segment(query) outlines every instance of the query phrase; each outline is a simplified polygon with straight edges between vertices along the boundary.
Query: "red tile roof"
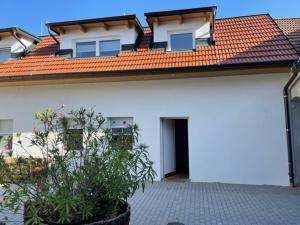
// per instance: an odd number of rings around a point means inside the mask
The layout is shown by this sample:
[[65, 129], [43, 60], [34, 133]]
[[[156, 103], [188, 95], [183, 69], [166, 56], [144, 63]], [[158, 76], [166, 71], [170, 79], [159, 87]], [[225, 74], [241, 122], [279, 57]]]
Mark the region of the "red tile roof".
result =
[[278, 63], [287, 64], [298, 58], [295, 50], [274, 21], [269, 15], [257, 15], [244, 17], [221, 19], [216, 20], [215, 27], [215, 45], [199, 47], [194, 51], [188, 52], [166, 52], [162, 50], [153, 50], [149, 49], [152, 35], [150, 28], [145, 28], [145, 35], [137, 50], [133, 52], [121, 52], [118, 57], [107, 57], [103, 58], [99, 57], [75, 59], [66, 59], [61, 56], [55, 56], [58, 47], [54, 40], [49, 36], [43, 37], [41, 43], [28, 55], [18, 60], [7, 60], [4, 64], [0, 65], [0, 77], [23, 76], [54, 74], [68, 74], [85, 72], [88, 73], [92, 72], [107, 73], [130, 71], [134, 72], [139, 71], [147, 72], [180, 68], [182, 70], [189, 68], [206, 69], [210, 67], [219, 67], [231, 65], [250, 65]]
[[282, 19], [277, 19], [275, 20], [276, 22], [293, 45], [300, 55], [300, 18], [284, 18]]

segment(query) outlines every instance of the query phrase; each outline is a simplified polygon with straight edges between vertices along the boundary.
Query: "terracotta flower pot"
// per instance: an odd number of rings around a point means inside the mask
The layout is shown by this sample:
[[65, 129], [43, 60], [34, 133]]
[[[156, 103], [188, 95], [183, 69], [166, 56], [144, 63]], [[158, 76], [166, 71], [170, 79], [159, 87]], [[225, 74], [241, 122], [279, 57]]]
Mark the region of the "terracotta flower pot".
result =
[[69, 223], [62, 223], [64, 224], [59, 223], [47, 222], [46, 221], [42, 224], [47, 225], [129, 225], [130, 219], [130, 215], [131, 211], [130, 206], [127, 202], [126, 205], [125, 203], [122, 211], [124, 211], [115, 217], [105, 220], [91, 222]]

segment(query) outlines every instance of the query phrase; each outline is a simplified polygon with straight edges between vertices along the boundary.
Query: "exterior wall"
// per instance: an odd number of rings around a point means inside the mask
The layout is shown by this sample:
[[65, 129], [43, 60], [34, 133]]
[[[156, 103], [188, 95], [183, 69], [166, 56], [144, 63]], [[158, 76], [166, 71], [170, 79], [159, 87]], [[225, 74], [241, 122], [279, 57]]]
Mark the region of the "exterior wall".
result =
[[154, 42], [166, 42], [170, 43], [169, 37], [171, 33], [182, 33], [189, 32], [193, 33], [194, 39], [199, 38], [209, 38], [210, 36], [210, 23], [203, 18], [204, 19], [199, 19], [187, 20], [185, 21], [181, 24], [179, 24], [179, 21], [162, 22], [158, 25], [154, 23]]
[[[8, 37], [3, 37], [0, 41], [0, 48], [11, 48], [11, 52], [14, 53], [19, 53], [23, 51], [24, 49], [24, 48], [14, 37], [10, 36]], [[28, 47], [33, 44], [33, 42], [29, 40], [22, 37], [19, 39]]]
[[230, 183], [288, 185], [288, 168], [285, 130], [284, 107], [282, 95], [282, 89], [288, 78], [288, 74], [269, 74], [265, 75], [249, 75], [225, 77], [183, 79], [173, 80], [120, 82], [110, 83], [78, 84], [43, 86], [13, 87], [0, 87], [0, 119], [14, 119], [14, 132], [32, 132], [34, 113], [50, 106], [56, 108], [63, 103], [67, 105], [66, 109], [95, 106], [95, 110], [100, 111], [107, 117], [132, 117], [141, 129], [141, 141], [149, 146], [151, 158], [155, 161], [155, 168], [159, 175], [158, 180], [162, 176], [161, 145], [161, 117], [168, 118], [184, 117], [188, 118], [190, 178], [193, 182], [225, 182]]
[[117, 27], [109, 27], [109, 30], [106, 31], [104, 28], [91, 28], [85, 33], [79, 30], [68, 31], [64, 34], [60, 34], [60, 49], [73, 49], [74, 53], [75, 51], [75, 45], [76, 41], [91, 40], [108, 39], [120, 39], [121, 45], [126, 44], [134, 44], [136, 40], [137, 36], [137, 32], [136, 32], [135, 28], [128, 29], [126, 26], [119, 26]]

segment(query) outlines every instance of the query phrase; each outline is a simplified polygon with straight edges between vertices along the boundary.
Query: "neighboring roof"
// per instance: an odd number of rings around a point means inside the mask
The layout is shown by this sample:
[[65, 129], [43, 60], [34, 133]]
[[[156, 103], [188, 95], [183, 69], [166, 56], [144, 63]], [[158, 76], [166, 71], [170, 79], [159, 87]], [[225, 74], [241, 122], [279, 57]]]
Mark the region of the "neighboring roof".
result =
[[136, 15], [127, 15], [123, 16], [105, 17], [99, 18], [87, 19], [81, 20], [67, 21], [59, 22], [47, 23], [46, 25], [52, 30], [58, 34], [60, 34], [60, 28], [68, 27], [76, 25], [83, 25], [94, 24], [103, 23], [108, 24], [106, 25], [112, 24], [115, 22], [123, 21], [127, 21], [131, 23], [137, 28], [139, 32], [143, 32], [143, 28]]
[[2, 34], [3, 35], [11, 35], [12, 32], [16, 32], [16, 34], [26, 37], [35, 41], [37, 42], [41, 41], [39, 40], [41, 39], [36, 36], [26, 31], [21, 28], [15, 27], [9, 27], [7, 28], [0, 28], [0, 38]]
[[283, 18], [279, 19], [275, 19], [276, 22], [293, 45], [300, 55], [300, 18]]
[[252, 16], [222, 19], [217, 19], [215, 26], [215, 45], [199, 47], [194, 51], [184, 52], [166, 52], [163, 50], [149, 50], [152, 38], [152, 31], [148, 28], [144, 29], [145, 34], [136, 51], [130, 52], [122, 52], [116, 57], [101, 57], [74, 59], [66, 59], [61, 56], [54, 56], [59, 47], [51, 37], [43, 37], [42, 40], [32, 52], [32, 53], [19, 60], [8, 60], [3, 64], [0, 65], [0, 78], [12, 78], [48, 76], [64, 76], [67, 74], [81, 75], [94, 74], [101, 76], [101, 74], [119, 74], [138, 73], [190, 71], [200, 71], [202, 70], [231, 68], [281, 65], [290, 66], [297, 58], [297, 53], [275, 22], [269, 15], [258, 15]]

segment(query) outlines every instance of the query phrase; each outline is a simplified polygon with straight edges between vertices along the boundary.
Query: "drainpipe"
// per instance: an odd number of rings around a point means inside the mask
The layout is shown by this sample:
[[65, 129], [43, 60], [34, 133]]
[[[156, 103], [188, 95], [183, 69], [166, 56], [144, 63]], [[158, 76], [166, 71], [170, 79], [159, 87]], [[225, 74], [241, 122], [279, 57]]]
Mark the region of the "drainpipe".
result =
[[52, 34], [51, 30], [49, 25], [47, 25], [49, 35], [51, 36], [58, 45], [60, 45], [60, 43], [57, 39], [54, 34]]
[[210, 44], [213, 44], [214, 46], [215, 42], [215, 26], [216, 12], [217, 6], [215, 6], [215, 8], [213, 10], [212, 23], [210, 25]]
[[13, 37], [24, 47], [24, 54], [27, 54], [28, 50], [27, 46], [21, 41], [17, 34], [17, 28], [15, 29], [11, 32]]
[[293, 157], [292, 140], [291, 129], [291, 125], [290, 110], [291, 106], [290, 102], [291, 102], [289, 89], [292, 83], [294, 82], [298, 75], [300, 63], [300, 57], [298, 61], [298, 62], [293, 65], [292, 72], [293, 74], [288, 81], [284, 87], [283, 92], [285, 109], [286, 127], [287, 144], [288, 154], [288, 158], [289, 178], [289, 186], [291, 187], [295, 187], [294, 178], [294, 174]]

